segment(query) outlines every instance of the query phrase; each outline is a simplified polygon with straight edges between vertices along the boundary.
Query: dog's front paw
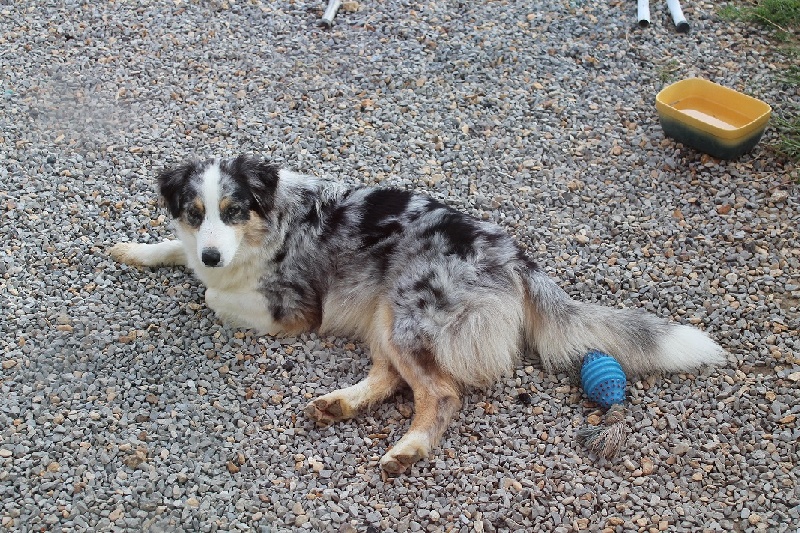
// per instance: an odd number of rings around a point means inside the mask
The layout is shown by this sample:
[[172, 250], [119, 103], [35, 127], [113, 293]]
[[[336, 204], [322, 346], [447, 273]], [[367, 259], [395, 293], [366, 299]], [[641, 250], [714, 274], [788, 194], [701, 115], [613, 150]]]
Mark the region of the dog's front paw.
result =
[[322, 397], [310, 402], [305, 409], [305, 414], [322, 426], [326, 426], [338, 421], [349, 418], [349, 410], [341, 398], [329, 399]]
[[123, 242], [125, 243], [117, 243], [109, 249], [109, 254], [115, 261], [126, 264], [136, 266], [142, 266], [142, 263], [138, 257], [135, 250], [137, 246], [137, 243]]
[[428, 439], [421, 435], [411, 433], [406, 435], [381, 458], [380, 464], [382, 469], [387, 473], [391, 475], [398, 475], [403, 473], [412, 465], [421, 459], [428, 457], [430, 450], [430, 445]]

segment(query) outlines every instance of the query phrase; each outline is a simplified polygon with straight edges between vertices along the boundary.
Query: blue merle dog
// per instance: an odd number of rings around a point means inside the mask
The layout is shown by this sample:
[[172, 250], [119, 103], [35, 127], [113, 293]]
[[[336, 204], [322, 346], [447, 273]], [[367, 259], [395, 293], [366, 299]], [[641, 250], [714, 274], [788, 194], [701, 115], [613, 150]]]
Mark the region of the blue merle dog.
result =
[[408, 432], [381, 458], [381, 467], [390, 474], [400, 474], [416, 461], [428, 456], [461, 406], [461, 395], [466, 387], [485, 387], [512, 370], [521, 353], [537, 354], [546, 370], [575, 369], [588, 349], [598, 349], [615, 355], [626, 372], [678, 371], [726, 361], [723, 350], [700, 330], [668, 322], [640, 310], [609, 308], [573, 300], [496, 225], [475, 219], [422, 194], [390, 188], [346, 187], [335, 182], [288, 171], [250, 156], [193, 162], [165, 171], [157, 179], [178, 238], [155, 244], [118, 243], [110, 251], [120, 262], [141, 266], [188, 265], [206, 286], [205, 301], [223, 320], [273, 336], [308, 331], [360, 338], [369, 345], [373, 365], [364, 381], [311, 400], [304, 413], [322, 425], [354, 417], [360, 410], [386, 399], [406, 384], [413, 392], [416, 412]]

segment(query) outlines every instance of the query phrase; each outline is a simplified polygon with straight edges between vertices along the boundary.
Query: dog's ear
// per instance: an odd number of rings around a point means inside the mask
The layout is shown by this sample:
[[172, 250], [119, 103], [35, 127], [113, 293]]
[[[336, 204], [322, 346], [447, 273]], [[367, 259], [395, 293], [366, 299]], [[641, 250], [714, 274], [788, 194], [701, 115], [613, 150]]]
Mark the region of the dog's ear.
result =
[[158, 175], [158, 184], [160, 193], [174, 219], [180, 216], [182, 204], [182, 194], [187, 183], [196, 170], [196, 163], [190, 162], [177, 167], [165, 170]]
[[253, 199], [255, 210], [262, 218], [267, 218], [274, 205], [276, 191], [279, 178], [279, 168], [271, 163], [248, 156], [242, 155], [233, 160], [230, 165], [230, 173], [238, 179], [244, 181]]
[[279, 177], [279, 168], [265, 161], [259, 161], [248, 178], [250, 189], [261, 216], [265, 218], [273, 208]]

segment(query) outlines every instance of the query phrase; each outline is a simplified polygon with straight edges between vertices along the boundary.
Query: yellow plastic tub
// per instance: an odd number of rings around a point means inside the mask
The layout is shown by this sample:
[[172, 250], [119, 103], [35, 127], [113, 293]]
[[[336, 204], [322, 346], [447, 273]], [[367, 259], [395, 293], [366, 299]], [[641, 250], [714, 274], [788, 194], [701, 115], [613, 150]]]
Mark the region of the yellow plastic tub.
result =
[[734, 159], [749, 151], [757, 144], [765, 130], [771, 114], [771, 107], [762, 101], [731, 89], [701, 78], [690, 78], [672, 84], [660, 91], [656, 97], [656, 106], [664, 133], [680, 142], [721, 159]]

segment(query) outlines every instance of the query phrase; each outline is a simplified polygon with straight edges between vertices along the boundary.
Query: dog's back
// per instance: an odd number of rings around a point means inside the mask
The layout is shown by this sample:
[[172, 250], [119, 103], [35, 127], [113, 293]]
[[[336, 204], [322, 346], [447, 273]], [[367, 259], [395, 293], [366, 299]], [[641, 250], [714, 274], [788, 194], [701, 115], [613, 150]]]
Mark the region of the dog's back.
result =
[[[384, 189], [360, 189], [352, 192], [330, 212], [329, 220], [323, 220], [320, 241], [324, 248], [323, 255], [336, 257], [324, 300], [322, 330], [345, 334], [358, 334], [368, 339], [386, 337], [404, 353], [415, 354], [429, 353], [441, 368], [464, 385], [487, 385], [511, 369], [521, 346], [524, 314], [524, 280], [530, 264], [510, 237], [498, 226], [476, 220], [426, 196], [402, 190]], [[390, 321], [376, 320], [379, 305], [392, 315]]]
[[[325, 255], [337, 258], [323, 309], [323, 328], [344, 334], [383, 335], [374, 328], [388, 328], [392, 342], [409, 353], [430, 352], [438, 365], [464, 385], [486, 386], [511, 369], [522, 350], [534, 349], [547, 369], [573, 369], [589, 349], [600, 349], [616, 355], [627, 372], [642, 373], [660, 370], [677, 370], [724, 361], [722, 350], [698, 329], [670, 323], [637, 309], [614, 309], [574, 301], [531, 260], [499, 226], [472, 218], [426, 196], [397, 189], [358, 189], [332, 208], [329, 224], [324, 221], [320, 239], [327, 244]], [[380, 302], [391, 311], [391, 324], [373, 324], [375, 306]], [[360, 319], [357, 329], [352, 327], [353, 310]]]

